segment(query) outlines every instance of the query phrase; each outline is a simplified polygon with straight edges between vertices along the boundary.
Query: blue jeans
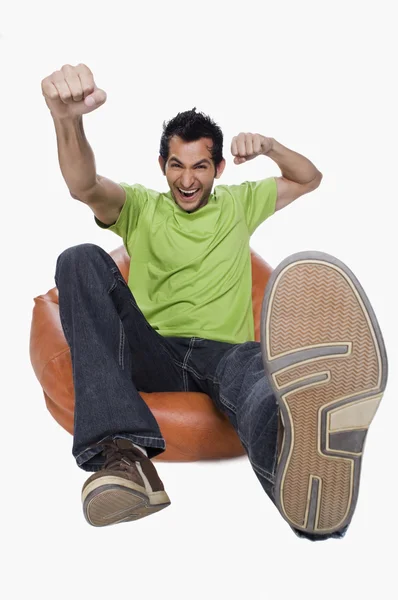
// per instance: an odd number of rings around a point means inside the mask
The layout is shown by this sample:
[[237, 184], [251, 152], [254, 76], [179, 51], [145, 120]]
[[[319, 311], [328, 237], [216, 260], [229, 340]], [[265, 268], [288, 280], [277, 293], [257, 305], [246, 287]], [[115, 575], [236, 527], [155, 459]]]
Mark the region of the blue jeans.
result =
[[[233, 344], [200, 338], [164, 337], [158, 334], [145, 319], [119, 269], [110, 255], [100, 247], [92, 244], [83, 244], [66, 249], [58, 258], [55, 279], [59, 294], [60, 317], [65, 336], [71, 351], [75, 400], [73, 454], [79, 467], [87, 471], [98, 471], [103, 463], [101, 442], [108, 438], [123, 437], [146, 448], [149, 458], [164, 452], [165, 443], [156, 420], [139, 392], [193, 391], [206, 393], [220, 410], [228, 416], [246, 451], [252, 467], [264, 490], [272, 500], [277, 458], [278, 409], [276, 400], [264, 373], [260, 342], [251, 342]], [[331, 536], [314, 536], [320, 538]]]

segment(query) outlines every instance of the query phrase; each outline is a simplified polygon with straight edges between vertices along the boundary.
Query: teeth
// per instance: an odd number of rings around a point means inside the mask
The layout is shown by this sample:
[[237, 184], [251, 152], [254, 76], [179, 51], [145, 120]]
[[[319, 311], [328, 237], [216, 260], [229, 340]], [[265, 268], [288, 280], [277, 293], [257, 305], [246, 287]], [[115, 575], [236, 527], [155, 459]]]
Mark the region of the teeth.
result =
[[180, 188], [179, 187], [180, 192], [183, 192], [188, 194], [191, 195], [195, 194], [198, 190], [199, 189], [188, 191], [184, 190]]

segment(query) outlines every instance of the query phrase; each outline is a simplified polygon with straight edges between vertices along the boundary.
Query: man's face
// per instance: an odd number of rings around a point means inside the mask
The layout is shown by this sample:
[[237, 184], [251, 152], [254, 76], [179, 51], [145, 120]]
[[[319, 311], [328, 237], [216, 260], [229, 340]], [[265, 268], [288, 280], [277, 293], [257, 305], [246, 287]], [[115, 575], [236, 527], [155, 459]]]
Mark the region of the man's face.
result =
[[[225, 160], [219, 165], [217, 174], [211, 156], [212, 139], [204, 138], [191, 142], [186, 142], [176, 135], [170, 139], [169, 148], [169, 156], [165, 168], [165, 173], [172, 196], [176, 203], [186, 212], [193, 212], [206, 205], [212, 190], [214, 179], [220, 177], [225, 167]], [[164, 163], [163, 158], [159, 156], [159, 163], [163, 170]], [[194, 192], [194, 194], [184, 194], [184, 192]]]

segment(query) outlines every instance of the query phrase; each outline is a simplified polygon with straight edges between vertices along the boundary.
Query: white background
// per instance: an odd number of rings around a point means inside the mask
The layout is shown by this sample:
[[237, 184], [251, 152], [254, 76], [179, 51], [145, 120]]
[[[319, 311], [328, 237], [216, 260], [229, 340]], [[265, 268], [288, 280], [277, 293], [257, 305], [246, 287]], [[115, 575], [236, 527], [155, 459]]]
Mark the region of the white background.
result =
[[[392, 596], [396, 593], [396, 464], [397, 380], [393, 369], [397, 361], [396, 333], [396, 244], [397, 161], [396, 33], [392, 2], [305, 2], [205, 2], [69, 2], [3, 2], [0, 16], [1, 100], [0, 104], [1, 302], [2, 409], [1, 413], [3, 574], [0, 583], [9, 599], [31, 597], [46, 599], [130, 597], [169, 600], [209, 598], [348, 598]], [[58, 166], [53, 122], [41, 94], [40, 80], [67, 63], [85, 62], [109, 97], [105, 105], [84, 119], [86, 133], [95, 153], [98, 173], [119, 181], [142, 184], [153, 189], [168, 190], [157, 161], [163, 121], [193, 107], [210, 115], [223, 128], [227, 166], [219, 183], [231, 184], [280, 174], [278, 167], [265, 156], [236, 167], [230, 153], [231, 138], [244, 130], [270, 136], [311, 159], [324, 175], [320, 188], [269, 219], [254, 234], [250, 245], [273, 266], [292, 252], [313, 249], [329, 252], [347, 263], [361, 281], [378, 316], [389, 356], [390, 375], [387, 392], [368, 435], [358, 507], [346, 539], [315, 544], [296, 538], [263, 491], [246, 459], [186, 464], [156, 463], [173, 504], [166, 510], [135, 523], [99, 529], [88, 526], [81, 511], [80, 491], [87, 474], [77, 468], [71, 454], [72, 438], [50, 417], [28, 355], [33, 298], [53, 288], [56, 258], [66, 247], [85, 242], [96, 243], [108, 251], [120, 245], [122, 239], [95, 226], [92, 210], [70, 197]]]

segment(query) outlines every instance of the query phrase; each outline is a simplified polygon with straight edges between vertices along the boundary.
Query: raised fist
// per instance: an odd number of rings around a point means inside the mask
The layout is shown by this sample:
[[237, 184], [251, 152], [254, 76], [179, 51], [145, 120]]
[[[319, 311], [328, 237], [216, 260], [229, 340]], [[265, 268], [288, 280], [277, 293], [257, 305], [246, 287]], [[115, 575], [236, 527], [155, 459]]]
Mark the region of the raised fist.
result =
[[248, 161], [262, 154], [266, 154], [272, 149], [272, 139], [259, 134], [246, 133], [242, 132], [237, 136], [233, 137], [231, 145], [231, 152], [234, 157], [234, 163], [238, 165]]
[[83, 115], [92, 112], [106, 102], [107, 94], [96, 86], [91, 70], [85, 64], [80, 64], [74, 67], [70, 65], [65, 65], [59, 70], [42, 80], [41, 85], [43, 94], [47, 104], [53, 116], [59, 118], [71, 118]]

